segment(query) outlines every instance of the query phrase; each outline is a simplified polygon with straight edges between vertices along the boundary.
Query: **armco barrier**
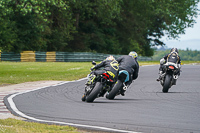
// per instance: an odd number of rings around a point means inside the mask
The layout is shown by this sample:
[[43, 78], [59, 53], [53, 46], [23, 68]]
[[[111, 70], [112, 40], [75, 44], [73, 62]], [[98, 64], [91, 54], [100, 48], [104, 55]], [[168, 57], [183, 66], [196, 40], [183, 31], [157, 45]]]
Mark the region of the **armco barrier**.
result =
[[46, 52], [46, 61], [49, 62], [55, 62], [56, 60], [56, 52]]
[[20, 57], [21, 57], [20, 53], [8, 52], [1, 52], [1, 61], [15, 61], [16, 62], [21, 61]]
[[[84, 52], [43, 52], [35, 51], [37, 52], [31, 51], [23, 51], [22, 53], [6, 52], [1, 52], [0, 56], [0, 60], [3, 61], [13, 61], [30, 62], [81, 62], [96, 61], [101, 61], [105, 59], [109, 54], [96, 53]], [[152, 59], [153, 58], [147, 57], [143, 57], [139, 56], [138, 59], [140, 61], [151, 61]], [[116, 58], [117, 58], [123, 55], [112, 55]]]
[[35, 62], [36, 61], [35, 56], [35, 52], [33, 51], [23, 51], [21, 54], [20, 52], [21, 56], [21, 62]]
[[40, 52], [36, 51], [35, 54], [35, 58], [36, 62], [46, 62], [47, 57], [46, 56], [46, 52]]

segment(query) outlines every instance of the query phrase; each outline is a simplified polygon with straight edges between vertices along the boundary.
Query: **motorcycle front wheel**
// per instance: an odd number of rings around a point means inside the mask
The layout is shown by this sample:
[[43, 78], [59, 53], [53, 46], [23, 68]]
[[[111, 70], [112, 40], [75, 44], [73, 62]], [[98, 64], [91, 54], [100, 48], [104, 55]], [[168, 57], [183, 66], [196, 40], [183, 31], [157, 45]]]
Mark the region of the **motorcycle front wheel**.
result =
[[106, 95], [106, 98], [111, 100], [115, 98], [116, 95], [119, 91], [123, 84], [119, 79], [115, 85], [114, 85], [112, 89], [109, 93], [109, 94]]
[[85, 102], [93, 102], [97, 97], [103, 87], [103, 84], [101, 82], [97, 82], [95, 86], [92, 91], [91, 91], [89, 95], [87, 95], [85, 100], [87, 101]]
[[171, 84], [172, 76], [168, 74], [167, 73], [165, 79], [162, 92], [165, 93], [167, 93], [169, 89], [171, 86]]

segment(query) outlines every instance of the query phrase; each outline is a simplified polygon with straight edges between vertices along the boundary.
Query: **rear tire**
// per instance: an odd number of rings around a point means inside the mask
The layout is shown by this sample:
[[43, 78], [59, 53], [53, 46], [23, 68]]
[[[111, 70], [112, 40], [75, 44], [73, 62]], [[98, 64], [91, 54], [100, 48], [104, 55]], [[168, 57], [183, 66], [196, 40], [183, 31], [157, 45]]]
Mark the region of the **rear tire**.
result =
[[121, 88], [123, 84], [119, 79], [117, 82], [109, 93], [109, 94], [106, 95], [106, 98], [111, 100], [115, 98], [116, 94], [118, 93], [120, 88]]
[[97, 82], [95, 86], [91, 92], [87, 97], [86, 95], [86, 102], [93, 102], [97, 97], [103, 87], [102, 83], [101, 82]]
[[172, 76], [168, 74], [167, 74], [165, 78], [164, 84], [163, 87], [163, 91], [162, 89], [163, 93], [167, 93], [169, 89], [171, 86], [171, 82]]

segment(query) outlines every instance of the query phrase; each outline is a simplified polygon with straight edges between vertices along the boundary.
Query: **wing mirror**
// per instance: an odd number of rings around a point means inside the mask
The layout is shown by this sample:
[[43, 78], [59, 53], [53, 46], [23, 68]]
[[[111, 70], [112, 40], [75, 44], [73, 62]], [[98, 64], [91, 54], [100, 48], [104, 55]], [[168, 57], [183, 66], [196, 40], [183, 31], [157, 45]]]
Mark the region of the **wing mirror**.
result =
[[91, 64], [96, 65], [96, 62], [94, 61], [91, 62], [93, 63]]

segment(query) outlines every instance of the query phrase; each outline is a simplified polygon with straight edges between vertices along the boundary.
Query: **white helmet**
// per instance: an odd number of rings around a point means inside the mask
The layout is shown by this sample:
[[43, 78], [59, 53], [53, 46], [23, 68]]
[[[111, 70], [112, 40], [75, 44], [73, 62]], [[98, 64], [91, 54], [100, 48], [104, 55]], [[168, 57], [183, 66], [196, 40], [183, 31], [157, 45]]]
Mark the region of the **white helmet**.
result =
[[115, 58], [111, 55], [107, 57], [106, 60], [115, 60]]

